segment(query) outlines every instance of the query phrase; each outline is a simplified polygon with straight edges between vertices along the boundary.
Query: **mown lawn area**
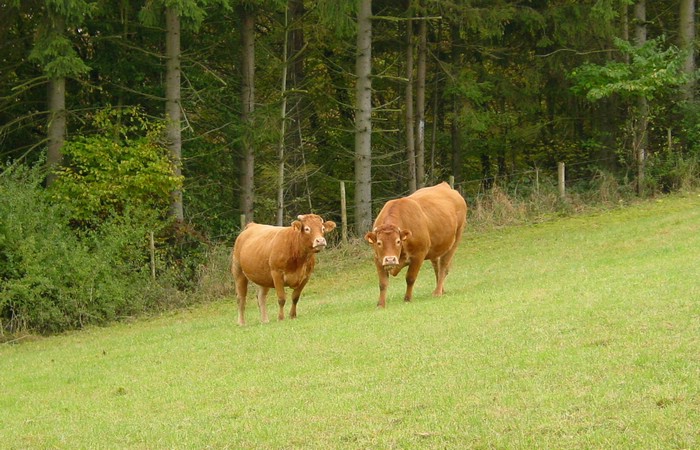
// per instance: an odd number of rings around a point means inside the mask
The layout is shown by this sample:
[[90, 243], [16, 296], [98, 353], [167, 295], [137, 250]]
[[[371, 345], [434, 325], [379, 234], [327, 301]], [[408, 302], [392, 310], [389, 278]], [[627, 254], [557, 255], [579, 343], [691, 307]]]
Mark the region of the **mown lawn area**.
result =
[[[622, 209], [465, 235], [446, 284], [447, 295], [437, 298], [430, 296], [435, 283], [430, 264], [425, 265], [416, 285], [413, 303], [403, 303], [405, 271], [390, 283], [387, 310], [376, 310], [378, 288], [369, 248], [354, 252], [331, 249], [324, 252], [299, 305], [299, 319], [261, 325], [252, 292], [248, 301], [247, 327], [237, 327], [234, 297], [151, 319], [0, 345], [0, 447], [8, 449], [45, 448], [319, 448], [615, 448], [700, 448], [700, 197], [695, 193], [654, 200]], [[268, 299], [272, 319], [276, 304]]]

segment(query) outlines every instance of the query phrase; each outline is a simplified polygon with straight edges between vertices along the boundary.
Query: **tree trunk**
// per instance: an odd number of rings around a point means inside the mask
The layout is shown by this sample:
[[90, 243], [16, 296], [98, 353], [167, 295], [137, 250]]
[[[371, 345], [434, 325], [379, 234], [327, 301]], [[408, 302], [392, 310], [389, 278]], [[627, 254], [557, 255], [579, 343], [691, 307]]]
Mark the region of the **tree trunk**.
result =
[[241, 7], [242, 27], [241, 31], [242, 47], [241, 69], [242, 73], [242, 110], [241, 117], [244, 129], [243, 144], [243, 159], [241, 167], [241, 191], [240, 198], [241, 212], [245, 217], [246, 223], [252, 222], [254, 218], [254, 144], [253, 131], [254, 93], [255, 36], [254, 32], [255, 16], [244, 7]]
[[62, 149], [66, 134], [65, 87], [65, 78], [59, 77], [50, 79], [48, 87], [48, 108], [49, 112], [48, 127], [48, 142], [47, 165], [48, 172], [46, 182], [47, 186], [52, 185], [56, 178], [55, 170], [59, 168], [63, 160]]
[[[463, 144], [462, 139], [462, 130], [459, 122], [460, 108], [458, 103], [456, 94], [452, 92], [452, 109], [451, 136], [452, 174], [454, 177], [456, 186], [462, 183], [462, 148]], [[451, 49], [452, 79], [452, 83], [456, 82], [459, 69], [462, 65], [461, 41], [459, 25], [453, 21], [450, 25], [451, 35]]]
[[282, 227], [284, 219], [284, 189], [285, 167], [285, 143], [286, 127], [287, 105], [287, 98], [286, 93], [287, 89], [288, 59], [288, 42], [289, 38], [288, 21], [289, 10], [285, 10], [285, 24], [282, 66], [281, 99], [282, 97], [280, 134], [278, 146], [278, 176], [277, 199], [277, 225]]
[[[439, 69], [439, 63], [438, 63], [435, 68], [433, 91], [433, 116], [431, 140], [430, 151], [430, 165], [429, 172], [432, 178], [435, 179], [435, 167], [437, 140], [437, 134], [439, 126], [442, 122], [441, 105], [441, 95]], [[442, 23], [438, 23], [434, 42], [438, 43], [442, 42]], [[437, 45], [436, 52], [436, 58], [439, 62], [442, 60], [442, 56], [440, 53], [440, 45]]]
[[[61, 166], [63, 159], [62, 149], [66, 135], [66, 112], [65, 108], [66, 92], [66, 79], [62, 76], [56, 76], [49, 80], [47, 95], [48, 99], [48, 113], [47, 136], [48, 140], [47, 159], [47, 174], [46, 185], [51, 186], [54, 182], [56, 178], [56, 170]], [[56, 34], [63, 35], [65, 26], [65, 20], [59, 13], [53, 16], [53, 30]]]
[[372, 0], [360, 0], [357, 16], [357, 46], [356, 69], [357, 82], [356, 87], [355, 138], [355, 232], [361, 234], [370, 229], [372, 224], [371, 191], [371, 114], [372, 110], [371, 97], [371, 40], [372, 34], [371, 13]]
[[425, 8], [422, 4], [420, 10], [423, 16], [419, 26], [419, 41], [418, 50], [417, 73], [416, 106], [416, 123], [417, 127], [416, 146], [416, 175], [418, 188], [424, 187], [426, 182], [425, 171], [425, 100], [426, 82], [427, 38], [427, 20], [424, 16]]
[[[635, 121], [636, 123], [633, 142], [633, 151], [635, 156], [637, 167], [637, 180], [636, 187], [638, 195], [642, 195], [644, 190], [645, 166], [646, 157], [648, 117], [649, 109], [647, 99], [641, 94], [637, 101], [637, 108]], [[634, 7], [634, 20], [635, 26], [634, 39], [634, 43], [638, 48], [645, 44], [647, 36], [646, 19], [646, 4], [645, 0], [638, 0]]]
[[[166, 7], [166, 108], [165, 106], [167, 146], [169, 147], [174, 176], [180, 177], [182, 156], [181, 149], [182, 142], [181, 138], [180, 69], [180, 18], [179, 13], [174, 7]], [[171, 192], [171, 215], [178, 223], [184, 220], [182, 192], [179, 188]]]
[[[629, 4], [622, 2], [621, 9], [621, 38], [626, 41], [630, 41]], [[630, 64], [629, 53], [625, 52], [623, 54], [623, 60], [626, 64]]]
[[680, 6], [679, 37], [681, 50], [685, 52], [685, 58], [682, 71], [692, 78], [682, 87], [682, 99], [688, 101], [692, 101], [694, 97], [695, 83], [693, 76], [696, 68], [694, 43], [695, 39], [695, 0], [680, 0]]
[[[295, 168], [304, 163], [304, 137], [305, 133], [304, 116], [310, 110], [304, 106], [304, 92], [306, 92], [304, 66], [304, 51], [305, 47], [304, 26], [305, 10], [303, 0], [288, 0], [289, 34], [287, 57], [287, 117], [286, 122], [288, 131], [285, 137], [285, 146], [287, 150], [285, 162], [288, 171], [292, 162]], [[286, 192], [292, 192], [293, 203], [287, 200], [287, 210], [292, 207], [296, 210], [301, 209], [301, 184], [294, 179], [287, 179], [286, 184]], [[305, 193], [309, 196], [308, 184], [306, 182]], [[308, 180], [308, 176], [304, 176], [305, 180]]]
[[413, 94], [413, 55], [414, 51], [413, 38], [413, 29], [411, 0], [408, 1], [409, 16], [406, 29], [406, 71], [407, 81], [405, 93], [406, 121], [406, 147], [408, 167], [407, 166], [408, 176], [408, 188], [410, 193], [416, 192], [417, 187], [414, 125]]

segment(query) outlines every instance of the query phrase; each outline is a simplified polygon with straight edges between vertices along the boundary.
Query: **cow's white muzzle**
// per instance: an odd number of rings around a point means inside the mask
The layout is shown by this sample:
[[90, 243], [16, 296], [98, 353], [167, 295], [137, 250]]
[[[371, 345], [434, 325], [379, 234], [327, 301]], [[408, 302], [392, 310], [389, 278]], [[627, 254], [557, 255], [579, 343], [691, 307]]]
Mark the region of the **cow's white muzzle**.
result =
[[382, 266], [386, 269], [390, 269], [399, 265], [399, 260], [397, 256], [385, 256], [382, 262]]
[[313, 248], [317, 252], [323, 249], [327, 244], [325, 238], [321, 237], [320, 238], [316, 238], [314, 241]]

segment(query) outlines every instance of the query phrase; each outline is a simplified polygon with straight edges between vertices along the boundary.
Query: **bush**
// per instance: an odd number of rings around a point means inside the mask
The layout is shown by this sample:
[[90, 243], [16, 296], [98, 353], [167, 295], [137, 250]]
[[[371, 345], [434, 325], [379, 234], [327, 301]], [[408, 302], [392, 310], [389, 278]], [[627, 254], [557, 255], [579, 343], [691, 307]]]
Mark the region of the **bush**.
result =
[[67, 141], [62, 150], [67, 163], [56, 171], [58, 176], [50, 190], [55, 200], [62, 202], [71, 210], [72, 220], [77, 226], [86, 227], [97, 226], [112, 215], [123, 214], [126, 209], [134, 205], [160, 211], [162, 217], [166, 217], [172, 191], [181, 187], [182, 178], [174, 175], [166, 146], [160, 141], [162, 123], [148, 121], [144, 115], [134, 108], [114, 110], [108, 108], [96, 112], [92, 122], [100, 132], [92, 136], [77, 136]]
[[147, 221], [134, 219], [129, 215], [106, 221], [101, 228], [84, 233], [80, 238], [69, 226], [70, 215], [65, 207], [51, 202], [41, 184], [43, 176], [39, 170], [18, 166], [5, 170], [0, 177], [0, 258], [0, 330], [12, 333], [34, 331], [45, 333], [58, 332], [91, 324], [103, 324], [122, 317], [136, 314], [154, 306], [162, 295], [162, 290], [149, 279], [146, 225]]
[[700, 163], [697, 156], [689, 155], [684, 155], [678, 152], [675, 153], [664, 151], [650, 157], [648, 162], [647, 179], [648, 186], [652, 192], [660, 191], [666, 193], [681, 190], [690, 190], [700, 186]]

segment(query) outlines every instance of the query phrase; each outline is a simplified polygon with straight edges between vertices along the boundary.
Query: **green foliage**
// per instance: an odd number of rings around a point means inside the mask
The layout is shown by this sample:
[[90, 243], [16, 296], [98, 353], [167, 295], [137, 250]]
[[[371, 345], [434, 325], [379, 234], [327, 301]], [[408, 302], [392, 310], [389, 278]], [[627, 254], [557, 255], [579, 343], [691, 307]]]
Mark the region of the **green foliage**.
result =
[[160, 141], [163, 124], [150, 122], [135, 108], [115, 110], [109, 108], [96, 113], [93, 119], [97, 134], [90, 136], [78, 136], [66, 142], [63, 149], [68, 164], [58, 169], [58, 177], [51, 190], [55, 200], [66, 203], [74, 220], [84, 224], [93, 224], [115, 213], [120, 214], [130, 204], [164, 213], [169, 204], [169, 195], [172, 190], [180, 187], [182, 180], [174, 175], [166, 147]]
[[75, 77], [89, 71], [89, 67], [84, 62], [73, 48], [71, 42], [65, 35], [59, 34], [51, 34], [39, 39], [36, 43], [29, 56], [29, 59], [36, 62], [42, 66], [44, 71], [50, 78], [61, 77]]
[[356, 32], [355, 16], [358, 6], [357, 1], [337, 0], [319, 0], [316, 6], [320, 23], [326, 28], [333, 29], [340, 37], [347, 38], [353, 36]]
[[[186, 289], [194, 283], [197, 269], [205, 258], [206, 246], [197, 234], [173, 229], [167, 214], [171, 189], [179, 187], [182, 180], [174, 176], [166, 148], [160, 143], [161, 125], [152, 123], [133, 107], [117, 111], [108, 109], [97, 112], [92, 120], [96, 135], [79, 136], [66, 142], [64, 149], [67, 164], [59, 170], [59, 176], [48, 192], [41, 185], [42, 175], [19, 166], [3, 173], [0, 213], [4, 220], [0, 225], [0, 280], [0, 316], [5, 328], [14, 332], [27, 329], [40, 332], [52, 332], [104, 323], [159, 307], [165, 290]], [[152, 233], [156, 244], [153, 262], [157, 268], [158, 284], [152, 279], [149, 239]]]
[[696, 155], [685, 155], [680, 152], [674, 152], [666, 150], [654, 154], [650, 156], [647, 164], [647, 176], [646, 180], [649, 190], [653, 192], [657, 192], [661, 191], [666, 193], [681, 190], [691, 190], [696, 188], [700, 183], [700, 161]]
[[102, 324], [152, 308], [159, 296], [159, 287], [150, 283], [147, 267], [147, 220], [133, 220], [127, 216], [106, 221], [100, 229], [89, 231], [80, 239], [69, 227], [70, 215], [64, 205], [52, 203], [41, 185], [43, 174], [36, 169], [30, 170], [22, 165], [6, 169], [0, 177], [0, 255], [0, 330], [15, 332], [30, 330], [47, 333], [82, 327], [88, 324]]
[[681, 124], [684, 135], [687, 142], [687, 153], [697, 158], [700, 158], [700, 103], [696, 102], [687, 102], [681, 105], [682, 124]]
[[76, 77], [81, 74], [88, 72], [89, 68], [79, 55], [65, 31], [66, 28], [79, 27], [83, 25], [86, 18], [94, 12], [97, 3], [83, 0], [46, 0], [46, 15], [43, 26], [39, 27], [34, 46], [29, 55], [29, 60], [38, 63], [49, 78], [68, 77]]
[[637, 47], [622, 39], [615, 39], [615, 44], [621, 53], [630, 57], [630, 64], [618, 61], [610, 61], [603, 65], [587, 63], [572, 71], [570, 77], [575, 83], [572, 89], [575, 93], [583, 95], [590, 101], [600, 100], [618, 94], [625, 98], [643, 97], [649, 100], [656, 98], [666, 92], [670, 88], [678, 86], [688, 81], [688, 75], [684, 74], [681, 69], [682, 63], [681, 52], [673, 45], [663, 48], [664, 38], [660, 37], [647, 41], [644, 45]]
[[217, 4], [223, 6], [226, 10], [230, 9], [231, 0], [148, 0], [139, 12], [139, 18], [147, 25], [153, 26], [161, 23], [163, 15], [162, 7], [172, 7], [177, 10], [184, 25], [188, 28], [194, 30], [198, 30], [206, 16], [206, 7], [212, 4]]
[[[0, 25], [0, 52], [4, 57], [0, 81], [0, 159], [34, 161], [46, 150], [45, 75], [81, 77], [66, 84], [67, 131], [75, 152], [86, 157], [97, 148], [101, 157], [141, 145], [108, 142], [115, 133], [91, 120], [95, 110], [108, 105], [137, 105], [146, 117], [163, 117], [163, 8], [176, 7], [182, 20], [181, 47], [183, 131], [183, 194], [187, 221], [210, 238], [231, 242], [239, 223], [241, 136], [240, 12], [244, 10], [255, 14], [256, 63], [254, 116], [256, 216], [259, 220], [274, 221], [276, 203], [276, 155], [278, 139], [283, 47], [287, 33], [288, 116], [284, 202], [287, 215], [311, 208], [339, 220], [338, 182], [345, 179], [348, 199], [353, 199], [354, 140], [355, 1], [288, 2], [281, 0], [161, 0], [107, 2], [103, 0], [11, 0]], [[631, 49], [631, 67], [616, 65], [611, 61], [627, 50], [610, 51], [614, 35], [620, 35], [624, 13], [632, 14], [629, 0], [538, 1], [474, 0], [455, 2], [425, 0], [425, 10], [414, 14], [427, 16], [428, 42], [426, 134], [429, 183], [452, 176], [486, 187], [480, 180], [496, 177], [508, 184], [518, 182], [519, 174], [534, 167], [553, 169], [557, 161], [565, 160], [577, 178], [610, 169], [619, 180], [633, 160], [616, 158], [616, 148], [629, 148], [629, 128], [625, 128], [634, 95], [653, 95], [648, 154], [664, 148], [665, 130], [672, 127], [681, 147], [698, 152], [697, 116], [677, 111], [674, 85], [669, 83], [675, 70], [674, 49], [661, 42], [654, 51]], [[377, 211], [383, 201], [407, 192], [407, 165], [405, 153], [406, 2], [375, 2], [373, 10], [373, 205]], [[131, 180], [128, 190], [106, 180], [119, 178], [118, 171], [100, 169], [103, 178], [90, 180], [66, 179], [70, 183], [91, 186], [67, 191], [66, 200], [79, 210], [78, 225], [98, 222], [129, 207], [121, 200], [148, 196], [143, 186], [160, 182]], [[679, 28], [677, 8], [672, 1], [647, 2], [649, 36], [676, 36]], [[588, 73], [579, 93], [603, 86], [594, 96], [606, 96], [603, 101], [583, 102], [569, 88], [574, 79], [563, 76], [578, 70], [585, 61], [598, 64], [606, 70]], [[95, 177], [100, 162], [88, 161], [89, 176]], [[173, 261], [187, 256], [183, 247], [171, 255]], [[160, 233], [157, 237], [169, 246], [171, 236]], [[351, 223], [355, 209], [352, 200], [347, 204]], [[163, 211], [165, 200], [152, 209]]]
[[487, 108], [488, 103], [493, 100], [494, 85], [491, 81], [478, 82], [478, 75], [473, 69], [466, 67], [460, 69], [450, 84], [445, 88], [444, 95], [446, 99], [454, 101], [461, 106], [454, 114], [451, 120], [458, 121], [464, 133], [469, 136], [484, 133], [492, 126], [497, 119], [496, 114]]

